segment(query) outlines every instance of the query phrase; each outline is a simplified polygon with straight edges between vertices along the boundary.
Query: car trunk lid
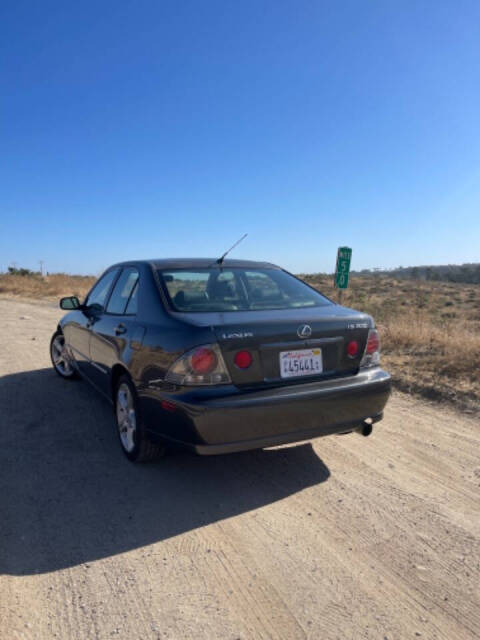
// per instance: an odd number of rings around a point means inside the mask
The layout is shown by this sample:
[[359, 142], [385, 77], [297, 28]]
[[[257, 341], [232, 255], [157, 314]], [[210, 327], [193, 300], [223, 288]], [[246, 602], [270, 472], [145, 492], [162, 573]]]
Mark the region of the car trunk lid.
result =
[[[210, 326], [219, 344], [233, 383], [240, 386], [290, 384], [317, 378], [341, 376], [356, 373], [366, 344], [369, 329], [374, 323], [368, 315], [333, 304], [318, 307], [281, 310], [181, 314], [183, 320], [198, 326]], [[280, 362], [280, 353], [308, 350], [321, 351], [322, 371], [313, 375], [307, 375], [300, 371], [301, 375], [292, 377], [282, 377]], [[248, 350], [252, 357], [251, 365], [243, 370], [235, 364], [235, 357], [238, 352]], [[355, 357], [349, 357], [346, 350], [347, 344], [352, 341], [357, 341], [358, 351]]]

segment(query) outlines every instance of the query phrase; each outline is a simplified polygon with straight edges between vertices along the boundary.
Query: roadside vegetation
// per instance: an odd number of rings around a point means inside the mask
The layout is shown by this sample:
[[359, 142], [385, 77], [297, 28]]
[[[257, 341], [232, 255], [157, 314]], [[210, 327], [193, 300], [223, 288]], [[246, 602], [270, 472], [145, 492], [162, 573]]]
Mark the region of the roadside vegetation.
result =
[[[342, 304], [371, 314], [376, 320], [380, 333], [382, 352], [382, 363], [392, 374], [395, 386], [404, 391], [454, 403], [468, 411], [480, 412], [480, 287], [475, 284], [468, 284], [392, 278], [388, 276], [363, 276], [355, 275], [350, 278], [349, 288], [343, 295]], [[338, 291], [333, 288], [333, 276], [321, 275], [303, 275], [306, 281], [332, 299], [338, 301]]]
[[453, 283], [480, 284], [480, 263], [466, 263], [461, 265], [439, 265], [404, 267], [399, 267], [395, 269], [384, 270], [380, 269], [367, 269], [357, 272], [352, 272], [353, 275], [387, 276], [398, 279], [418, 279], [430, 281], [444, 281]]
[[[344, 293], [343, 304], [371, 314], [376, 320], [381, 337], [384, 366], [392, 373], [395, 386], [404, 391], [453, 403], [468, 411], [480, 412], [480, 285], [401, 278], [384, 275], [362, 275], [352, 274], [349, 289]], [[94, 277], [63, 274], [50, 274], [46, 276], [18, 269], [6, 274], [0, 274], [0, 295], [36, 299], [58, 300], [61, 296], [76, 295], [82, 299], [95, 281]], [[338, 292], [334, 289], [332, 276], [319, 274], [300, 276], [307, 282], [334, 300], [338, 300]]]
[[16, 269], [10, 268], [8, 273], [0, 274], [0, 296], [15, 296], [34, 299], [47, 299], [56, 300], [63, 296], [75, 295], [81, 299], [85, 296], [95, 281], [96, 277], [88, 276], [71, 275], [60, 273], [43, 276], [38, 272], [33, 272], [26, 269]]

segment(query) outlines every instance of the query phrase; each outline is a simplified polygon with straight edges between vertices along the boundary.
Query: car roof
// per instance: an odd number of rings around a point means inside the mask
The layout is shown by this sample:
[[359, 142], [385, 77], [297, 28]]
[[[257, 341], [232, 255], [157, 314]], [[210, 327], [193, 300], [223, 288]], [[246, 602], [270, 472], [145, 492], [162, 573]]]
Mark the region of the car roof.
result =
[[[136, 260], [119, 263], [112, 266], [120, 266], [135, 263], [147, 263], [158, 269], [179, 269], [215, 267], [217, 258], [168, 258], [164, 259]], [[222, 267], [265, 268], [281, 268], [276, 265], [266, 262], [255, 261], [235, 259], [225, 259], [222, 264]]]

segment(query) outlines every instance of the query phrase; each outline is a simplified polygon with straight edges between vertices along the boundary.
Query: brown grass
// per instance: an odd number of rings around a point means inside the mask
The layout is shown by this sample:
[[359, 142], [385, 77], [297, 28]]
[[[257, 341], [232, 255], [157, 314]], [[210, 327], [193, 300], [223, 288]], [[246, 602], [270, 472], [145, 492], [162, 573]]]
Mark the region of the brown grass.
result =
[[[363, 277], [355, 276], [351, 280], [349, 289], [344, 293], [343, 304], [373, 315], [377, 323], [381, 337], [383, 365], [391, 372], [396, 386], [402, 390], [418, 393], [427, 397], [451, 401], [469, 411], [480, 411], [480, 287], [475, 285], [407, 280], [397, 280], [386, 277]], [[304, 276], [305, 280], [333, 299], [338, 300], [338, 293], [333, 287], [331, 278], [320, 276]]]
[[[353, 276], [349, 288], [344, 294], [343, 304], [373, 315], [379, 328], [382, 345], [382, 360], [385, 367], [392, 373], [395, 385], [399, 388], [433, 398], [449, 400], [469, 411], [480, 411], [480, 289], [479, 285], [402, 280], [386, 277], [367, 277]], [[95, 277], [54, 274], [47, 277], [0, 275], [0, 295], [19, 296], [25, 298], [44, 298], [54, 300], [67, 295], [77, 295], [81, 300], [95, 281]], [[304, 279], [334, 300], [338, 300], [338, 292], [333, 288], [332, 277], [304, 275]]]
[[0, 295], [4, 295], [17, 296], [25, 298], [39, 298], [56, 300], [64, 296], [75, 295], [81, 299], [83, 299], [97, 278], [90, 276], [75, 276], [64, 274], [53, 274], [45, 277], [37, 276], [30, 276], [8, 275], [4, 274], [0, 276]]

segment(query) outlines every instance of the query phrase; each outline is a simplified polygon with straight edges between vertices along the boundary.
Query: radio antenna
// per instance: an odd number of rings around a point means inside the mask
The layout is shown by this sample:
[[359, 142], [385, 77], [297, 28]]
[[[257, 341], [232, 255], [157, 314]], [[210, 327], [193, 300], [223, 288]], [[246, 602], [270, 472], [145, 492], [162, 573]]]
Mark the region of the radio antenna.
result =
[[235, 247], [247, 237], [248, 233], [245, 233], [242, 237], [225, 252], [221, 257], [216, 260], [216, 264], [222, 265], [225, 258]]

